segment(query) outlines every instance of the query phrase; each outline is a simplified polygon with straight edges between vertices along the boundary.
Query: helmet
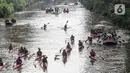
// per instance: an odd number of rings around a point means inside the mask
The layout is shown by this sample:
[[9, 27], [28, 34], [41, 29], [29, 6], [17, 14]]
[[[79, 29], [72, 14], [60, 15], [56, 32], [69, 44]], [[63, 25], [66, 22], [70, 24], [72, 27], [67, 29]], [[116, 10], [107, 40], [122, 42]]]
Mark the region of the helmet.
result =
[[38, 50], [41, 50], [39, 47]]
[[67, 50], [64, 49], [63, 51], [65, 52]]
[[26, 49], [26, 47], [23, 48]]

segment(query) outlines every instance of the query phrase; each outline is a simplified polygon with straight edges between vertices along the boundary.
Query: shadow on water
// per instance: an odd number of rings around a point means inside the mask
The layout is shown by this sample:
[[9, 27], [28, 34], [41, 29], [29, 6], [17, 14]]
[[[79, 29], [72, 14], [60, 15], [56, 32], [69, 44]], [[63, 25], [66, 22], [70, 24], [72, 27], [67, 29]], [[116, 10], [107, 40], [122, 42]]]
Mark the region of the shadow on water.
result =
[[32, 37], [28, 35], [30, 34], [28, 33], [31, 33], [31, 29], [32, 27], [25, 25], [15, 25], [17, 26], [5, 27], [6, 30], [5, 31], [6, 40], [8, 40], [10, 42], [25, 43], [24, 42], [28, 40], [26, 38]]
[[15, 17], [18, 19], [16, 20], [19, 20], [25, 19], [32, 16], [37, 12], [33, 12], [27, 13], [25, 12], [20, 14], [20, 12], [16, 14], [15, 13]]

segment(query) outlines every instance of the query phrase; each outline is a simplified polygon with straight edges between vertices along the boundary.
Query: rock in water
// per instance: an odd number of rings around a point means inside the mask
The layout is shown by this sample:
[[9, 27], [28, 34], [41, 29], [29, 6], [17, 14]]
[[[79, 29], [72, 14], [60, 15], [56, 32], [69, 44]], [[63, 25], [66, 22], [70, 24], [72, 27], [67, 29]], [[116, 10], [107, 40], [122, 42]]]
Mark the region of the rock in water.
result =
[[16, 19], [12, 18], [11, 21], [12, 23], [16, 23]]

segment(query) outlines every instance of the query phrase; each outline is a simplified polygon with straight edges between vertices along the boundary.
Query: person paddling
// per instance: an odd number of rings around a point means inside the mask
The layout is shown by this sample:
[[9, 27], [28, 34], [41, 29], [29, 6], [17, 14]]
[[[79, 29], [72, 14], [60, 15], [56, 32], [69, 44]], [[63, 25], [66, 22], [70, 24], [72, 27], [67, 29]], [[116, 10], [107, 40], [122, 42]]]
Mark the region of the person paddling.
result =
[[71, 49], [71, 48], [69, 41], [66, 47], [67, 49]]
[[37, 60], [41, 59], [42, 55], [42, 52], [40, 48], [38, 48], [37, 55], [36, 61]]
[[65, 49], [64, 49], [62, 53], [62, 56], [67, 56], [67, 53]]
[[18, 57], [16, 61], [14, 62], [16, 62], [16, 66], [13, 68], [16, 69], [20, 68], [23, 64], [22, 65], [22, 61], [21, 57]]
[[67, 24], [65, 24], [64, 29], [65, 30], [67, 30]]
[[24, 48], [21, 46], [20, 50], [19, 48], [19, 53], [23, 53], [24, 52]]
[[65, 7], [63, 11], [65, 14], [66, 10]]
[[16, 61], [16, 65], [21, 65], [22, 64], [22, 60], [19, 56]]
[[69, 13], [69, 9], [67, 8], [66, 12]]
[[23, 53], [27, 55], [28, 53], [28, 51], [25, 46], [24, 49]]
[[48, 62], [47, 59], [48, 57], [45, 55], [41, 56], [43, 57], [42, 61], [41, 66], [45, 72], [47, 69]]
[[64, 26], [64, 30], [66, 31], [68, 27], [67, 26], [68, 21], [66, 21], [66, 24]]
[[42, 59], [43, 65], [44, 63], [48, 63], [47, 58], [49, 58], [45, 55], [41, 56], [44, 58]]
[[83, 46], [83, 43], [80, 39], [78, 45], [81, 46]]
[[92, 59], [90, 61], [92, 65], [93, 65], [96, 60], [97, 62], [96, 58], [96, 54], [94, 50], [92, 48], [91, 50], [89, 58]]
[[9, 48], [9, 54], [11, 50], [13, 50], [12, 44], [10, 44], [8, 50]]
[[44, 30], [46, 30], [47, 26], [47, 24], [44, 24], [43, 28], [44, 26]]
[[88, 36], [88, 38], [85, 42], [85, 44], [88, 40], [90, 45], [91, 45], [93, 40], [92, 36]]
[[74, 43], [75, 37], [72, 35], [71, 34], [70, 41], [71, 39], [71, 44], [73, 44]]
[[64, 49], [62, 53], [63, 59], [64, 64], [67, 60], [67, 53], [65, 49]]
[[42, 56], [42, 52], [40, 48], [38, 48], [37, 56]]
[[96, 54], [94, 50], [92, 49], [91, 48], [90, 57], [90, 58], [96, 60], [95, 56], [96, 58]]
[[79, 48], [80, 49], [84, 48], [84, 47], [83, 43], [80, 39], [78, 44]]

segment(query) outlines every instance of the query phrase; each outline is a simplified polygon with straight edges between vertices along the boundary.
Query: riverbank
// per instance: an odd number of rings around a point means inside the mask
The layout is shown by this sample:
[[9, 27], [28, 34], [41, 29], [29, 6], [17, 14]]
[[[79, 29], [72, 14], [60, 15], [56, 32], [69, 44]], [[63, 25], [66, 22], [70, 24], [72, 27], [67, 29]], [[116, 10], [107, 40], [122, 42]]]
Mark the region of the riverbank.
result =
[[[126, 49], [125, 47], [126, 53], [126, 58], [127, 56], [126, 61], [126, 72], [129, 73], [130, 73], [130, 38], [129, 41], [126, 45], [125, 43]], [[126, 34], [130, 36], [130, 33], [126, 33]]]
[[16, 1], [12, 0], [1, 0], [0, 3], [0, 18], [3, 18], [14, 17], [14, 13], [18, 11], [22, 11], [29, 7], [30, 6], [42, 0], [36, 0], [38, 1], [34, 0], [14, 0]]
[[[111, 19], [111, 20], [113, 24], [113, 26], [117, 26], [121, 28], [129, 29], [130, 31], [130, 24], [129, 26], [130, 22], [130, 19], [129, 21], [130, 17], [130, 11], [129, 4], [130, 6], [130, 1], [126, 0], [86, 0], [88, 1], [84, 0], [80, 0], [80, 1], [84, 6], [84, 7], [92, 12], [94, 12], [100, 14], [102, 16], [104, 16], [110, 19]], [[114, 12], [114, 5], [117, 4], [125, 4], [126, 8], [126, 14], [122, 15], [123, 16], [116, 15]]]

